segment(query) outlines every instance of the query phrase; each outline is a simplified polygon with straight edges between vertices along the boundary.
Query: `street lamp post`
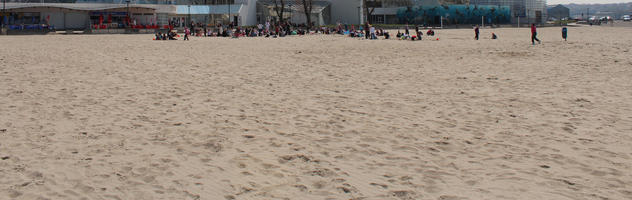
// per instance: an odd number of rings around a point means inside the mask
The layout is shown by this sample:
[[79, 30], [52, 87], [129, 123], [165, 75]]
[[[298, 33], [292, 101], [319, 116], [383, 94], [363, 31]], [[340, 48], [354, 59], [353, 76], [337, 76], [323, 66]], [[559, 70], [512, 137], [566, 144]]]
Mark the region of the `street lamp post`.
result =
[[357, 7], [358, 13], [358, 21], [359, 19], [358, 23], [361, 24], [362, 24], [362, 18], [361, 7], [359, 6]]
[[5, 26], [4, 22], [6, 15], [5, 17], [6, 11], [6, 0], [3, 0], [3, 4], [2, 15], [2, 19], [1, 18], [0, 20], [2, 20], [2, 28], [3, 27]]
[[231, 2], [229, 1], [227, 1], [228, 5], [228, 12], [229, 24], [233, 25], [232, 24], [232, 20], [231, 11], [230, 7], [231, 9]]
[[209, 21], [211, 17], [210, 11], [210, 7], [208, 3], [207, 4], [207, 0], [204, 1], [205, 7], [206, 5], [209, 10], [209, 12], [208, 12], [206, 17], [205, 15], [205, 23], [204, 27], [207, 27], [208, 24], [210, 24]]
[[125, 1], [127, 6], [127, 11], [126, 16], [127, 14], [127, 21], [128, 19], [127, 24], [128, 22], [127, 26], [129, 27], [130, 26], [131, 18], [130, 14], [130, 10], [129, 3], [130, 5], [130, 0], [127, 0]]

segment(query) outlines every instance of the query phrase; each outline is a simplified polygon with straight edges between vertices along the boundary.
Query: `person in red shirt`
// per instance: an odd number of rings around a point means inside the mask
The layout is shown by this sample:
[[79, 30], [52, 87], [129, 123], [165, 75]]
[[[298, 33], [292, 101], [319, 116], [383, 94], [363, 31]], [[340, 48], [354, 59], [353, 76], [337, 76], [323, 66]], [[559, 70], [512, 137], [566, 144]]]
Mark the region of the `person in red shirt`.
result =
[[531, 36], [532, 42], [532, 44], [535, 45], [535, 41], [536, 41], [540, 44], [541, 43], [539, 39], [537, 37], [537, 33], [536, 26], [537, 25], [533, 24], [531, 26], [531, 30], [532, 38]]

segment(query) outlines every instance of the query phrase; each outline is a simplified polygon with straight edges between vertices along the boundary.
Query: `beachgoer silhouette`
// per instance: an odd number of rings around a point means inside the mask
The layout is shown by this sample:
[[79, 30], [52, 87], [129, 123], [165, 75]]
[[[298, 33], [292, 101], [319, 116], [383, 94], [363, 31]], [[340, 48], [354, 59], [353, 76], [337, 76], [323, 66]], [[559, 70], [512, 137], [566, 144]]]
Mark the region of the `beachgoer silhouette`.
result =
[[532, 44], [535, 45], [535, 41], [537, 41], [540, 45], [541, 41], [537, 38], [537, 34], [536, 25], [534, 24], [531, 25], [532, 40]]

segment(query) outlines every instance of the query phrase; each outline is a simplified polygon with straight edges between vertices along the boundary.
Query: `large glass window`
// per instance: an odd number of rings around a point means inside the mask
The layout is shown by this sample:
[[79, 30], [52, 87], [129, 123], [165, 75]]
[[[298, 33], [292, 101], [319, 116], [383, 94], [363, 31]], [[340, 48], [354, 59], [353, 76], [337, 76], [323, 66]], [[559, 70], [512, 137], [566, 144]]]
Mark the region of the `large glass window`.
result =
[[41, 20], [40, 19], [40, 13], [38, 12], [24, 12], [20, 13], [10, 13], [7, 20], [9, 25], [29, 25], [40, 24]]

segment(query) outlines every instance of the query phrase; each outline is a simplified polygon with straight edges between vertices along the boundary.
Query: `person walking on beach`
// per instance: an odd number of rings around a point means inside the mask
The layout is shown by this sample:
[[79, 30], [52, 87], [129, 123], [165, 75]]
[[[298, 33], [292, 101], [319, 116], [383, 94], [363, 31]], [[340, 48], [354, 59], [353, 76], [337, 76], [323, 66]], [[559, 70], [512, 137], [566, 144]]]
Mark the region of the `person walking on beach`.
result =
[[186, 28], [185, 29], [185, 35], [183, 40], [189, 40], [190, 30], [188, 27]]
[[479, 30], [479, 26], [477, 24], [474, 30], [475, 34], [475, 39], [478, 40], [479, 40], [479, 34], [480, 34]]
[[566, 27], [563, 27], [562, 30], [562, 37], [566, 42], [567, 40], [567, 31], [568, 31]]
[[539, 42], [537, 43], [540, 44], [541, 44], [540, 40], [537, 37], [537, 33], [536, 26], [537, 25], [533, 24], [531, 26], [532, 41], [532, 45], [535, 45], [535, 41]]

